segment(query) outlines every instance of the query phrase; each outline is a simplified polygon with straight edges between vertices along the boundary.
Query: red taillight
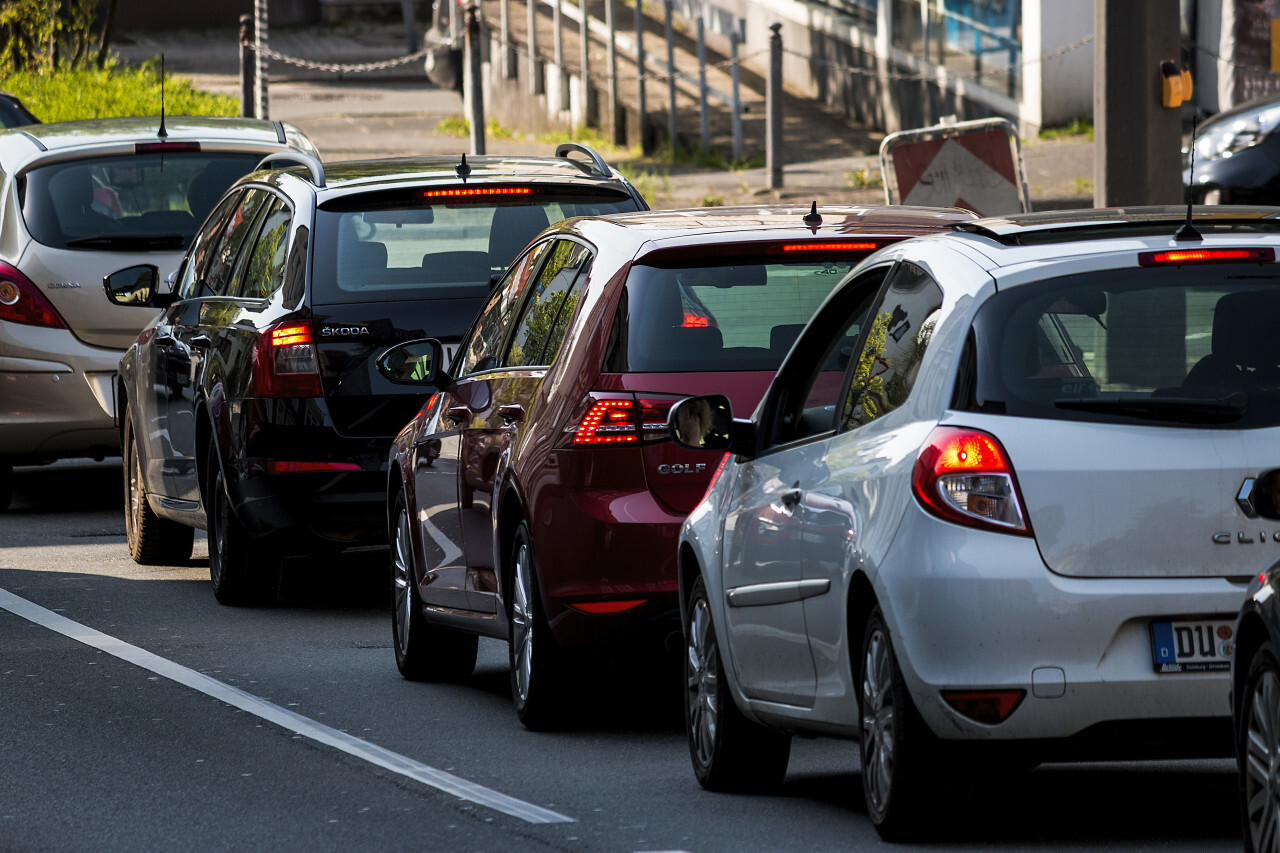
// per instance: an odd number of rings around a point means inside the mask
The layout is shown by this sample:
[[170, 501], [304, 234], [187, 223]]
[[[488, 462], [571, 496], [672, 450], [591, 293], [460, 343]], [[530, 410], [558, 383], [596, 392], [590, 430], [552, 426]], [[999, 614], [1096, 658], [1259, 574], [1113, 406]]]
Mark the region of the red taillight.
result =
[[639, 438], [632, 412], [634, 404], [633, 400], [612, 399], [608, 400], [596, 400], [578, 425], [573, 441], [574, 445], [635, 443]]
[[1270, 248], [1237, 248], [1233, 249], [1182, 249], [1139, 253], [1139, 266], [1182, 265], [1228, 262], [1251, 262], [1260, 263], [1273, 262], [1275, 258], [1274, 250]]
[[318, 397], [323, 395], [317, 357], [309, 323], [287, 322], [264, 330], [258, 337], [253, 356], [253, 380], [252, 395], [259, 397]]
[[140, 143], [135, 144], [135, 152], [140, 154], [157, 153], [197, 152], [201, 151], [201, 143], [194, 141], [187, 141], [183, 142], [177, 141], [156, 141], [158, 142]]
[[932, 432], [917, 459], [913, 474], [913, 489], [917, 498], [929, 511], [946, 520], [972, 527], [1027, 536], [1031, 535], [1013, 470], [1002, 447], [994, 437], [975, 430], [940, 426]]
[[681, 326], [685, 328], [704, 328], [710, 326], [710, 318], [705, 315], [686, 310], [683, 315]]
[[67, 324], [48, 300], [25, 275], [13, 266], [0, 262], [0, 320], [16, 323], [58, 329], [68, 329]]
[[525, 196], [535, 194], [535, 189], [527, 187], [501, 188], [497, 187], [474, 187], [423, 191], [422, 197], [436, 199], [455, 199], [479, 197], [489, 198], [509, 196]]
[[574, 429], [572, 442], [574, 446], [634, 444], [643, 441], [649, 443], [667, 439], [667, 418], [675, 399], [636, 399], [630, 395], [617, 395], [606, 397], [594, 395], [583, 403], [587, 408], [586, 414]]
[[644, 604], [646, 600], [634, 600], [603, 601], [570, 603], [570, 607], [585, 613], [594, 614], [614, 614], [626, 611]]
[[360, 465], [354, 463], [328, 462], [309, 462], [270, 460], [267, 463], [267, 470], [269, 474], [293, 473], [330, 472], [361, 471]]
[[975, 721], [990, 725], [1001, 723], [1011, 715], [1025, 696], [1025, 691], [1020, 689], [1008, 690], [966, 691], [942, 691], [941, 695], [948, 705], [961, 714]]

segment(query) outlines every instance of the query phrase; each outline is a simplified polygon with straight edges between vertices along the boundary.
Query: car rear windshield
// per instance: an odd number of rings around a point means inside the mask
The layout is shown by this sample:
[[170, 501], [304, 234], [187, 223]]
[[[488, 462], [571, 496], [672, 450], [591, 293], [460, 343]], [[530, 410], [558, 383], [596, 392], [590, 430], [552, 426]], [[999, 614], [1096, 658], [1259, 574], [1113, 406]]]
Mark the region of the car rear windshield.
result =
[[445, 200], [425, 200], [423, 189], [351, 196], [323, 205], [317, 216], [313, 271], [313, 302], [319, 304], [398, 300], [423, 297], [448, 298], [487, 296], [492, 277], [502, 272], [541, 230], [563, 219], [638, 210], [638, 205], [629, 195], [537, 188], [526, 194], [504, 194], [502, 188], [479, 185], [475, 189], [494, 194], [461, 195]]
[[1280, 316], [1280, 274], [1273, 265], [1232, 264], [1121, 270], [1060, 278], [1004, 290], [986, 303], [975, 318], [967, 369], [961, 372], [956, 403], [962, 409], [1037, 418], [1232, 428], [1270, 427], [1280, 424], [1280, 336], [1274, 332], [1275, 317]]
[[208, 213], [234, 180], [251, 171], [263, 156], [259, 153], [188, 152], [142, 153], [85, 159], [47, 165], [28, 171], [18, 187], [26, 227], [37, 242], [53, 248], [91, 249], [99, 251], [180, 250], [188, 244]]
[[668, 267], [637, 265], [631, 268], [606, 358], [605, 371], [631, 373], [776, 370], [798, 335], [824, 298], [854, 265], [854, 260], [807, 260], [803, 262], [731, 263], [723, 259], [715, 264]]

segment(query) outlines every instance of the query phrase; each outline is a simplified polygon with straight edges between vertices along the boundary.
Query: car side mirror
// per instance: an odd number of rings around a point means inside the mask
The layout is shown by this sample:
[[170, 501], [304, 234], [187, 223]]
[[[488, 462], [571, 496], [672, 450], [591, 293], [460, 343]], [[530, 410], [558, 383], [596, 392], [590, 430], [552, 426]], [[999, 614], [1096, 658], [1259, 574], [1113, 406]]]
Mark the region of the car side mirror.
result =
[[158, 298], [158, 268], [153, 265], [140, 265], [119, 270], [104, 277], [103, 284], [107, 299], [114, 304], [123, 306], [162, 307]]
[[674, 442], [681, 447], [692, 450], [727, 451], [731, 446], [733, 421], [730, 401], [723, 395], [707, 395], [687, 398], [678, 402], [671, 408], [668, 418], [668, 431]]
[[400, 344], [387, 350], [376, 361], [379, 372], [391, 381], [399, 384], [426, 385], [443, 388], [453, 381], [446, 371], [444, 346], [436, 339], [421, 339]]

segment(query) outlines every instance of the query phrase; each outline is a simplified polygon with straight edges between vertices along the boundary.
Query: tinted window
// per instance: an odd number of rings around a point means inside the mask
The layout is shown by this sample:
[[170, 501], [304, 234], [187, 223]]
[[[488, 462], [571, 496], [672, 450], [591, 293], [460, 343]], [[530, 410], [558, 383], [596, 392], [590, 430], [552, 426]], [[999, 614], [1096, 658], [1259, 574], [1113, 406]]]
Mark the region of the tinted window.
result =
[[578, 300], [591, 255], [586, 246], [565, 239], [554, 243], [540, 272], [531, 286], [524, 310], [513, 337], [505, 364], [509, 366], [525, 366], [548, 365], [553, 361], [562, 343]]
[[176, 288], [179, 298], [186, 299], [198, 297], [202, 291], [201, 287], [207, 270], [214, 257], [213, 249], [217, 246], [220, 236], [231, 213], [238, 208], [241, 193], [235, 193], [224, 198], [206, 222], [187, 252], [186, 261]]
[[453, 372], [460, 377], [497, 367], [501, 347], [511, 327], [513, 316], [531, 274], [537, 267], [549, 244], [542, 242], [522, 258], [498, 284], [492, 297], [479, 316], [469, 336], [463, 343], [458, 355], [460, 362]]
[[214, 205], [235, 179], [252, 170], [262, 155], [195, 152], [173, 152], [92, 158], [47, 165], [32, 170], [25, 175], [20, 190], [24, 220], [35, 241], [57, 248], [80, 247], [98, 250], [179, 249], [186, 246]]
[[866, 424], [897, 408], [907, 399], [916, 379], [921, 361], [931, 340], [942, 305], [942, 293], [936, 282], [917, 266], [902, 262], [892, 273], [885, 292], [869, 316], [869, 323], [858, 358], [852, 369], [851, 385], [842, 410], [842, 428], [847, 429]]
[[208, 294], [225, 295], [229, 293], [233, 272], [240, 257], [240, 253], [249, 235], [253, 232], [257, 217], [271, 197], [265, 190], [249, 189], [241, 198], [240, 203], [223, 225], [204, 277], [203, 293]]
[[619, 350], [609, 355], [611, 369], [632, 372], [677, 372], [775, 370], [821, 301], [853, 266], [851, 261], [809, 261], [805, 262], [724, 264], [672, 268], [636, 265], [628, 277], [619, 323], [612, 336]]
[[637, 210], [634, 200], [618, 194], [584, 195], [578, 190], [569, 195], [557, 188], [544, 188], [515, 202], [496, 203], [487, 196], [430, 202], [423, 199], [424, 190], [369, 193], [328, 202], [317, 214], [314, 298], [317, 304], [425, 298], [486, 297], [492, 276], [501, 273], [541, 230], [563, 218]]
[[1180, 268], [1131, 269], [1054, 279], [1001, 292], [980, 309], [974, 325], [976, 384], [962, 407], [1028, 417], [1181, 425], [1270, 426], [1280, 423], [1280, 340], [1272, 329], [1280, 306], [1280, 275], [1265, 266], [1212, 265]]
[[287, 240], [293, 212], [277, 197], [265, 215], [254, 246], [251, 252], [247, 253], [248, 261], [238, 289], [238, 295], [248, 298], [268, 298], [283, 285], [288, 244]]

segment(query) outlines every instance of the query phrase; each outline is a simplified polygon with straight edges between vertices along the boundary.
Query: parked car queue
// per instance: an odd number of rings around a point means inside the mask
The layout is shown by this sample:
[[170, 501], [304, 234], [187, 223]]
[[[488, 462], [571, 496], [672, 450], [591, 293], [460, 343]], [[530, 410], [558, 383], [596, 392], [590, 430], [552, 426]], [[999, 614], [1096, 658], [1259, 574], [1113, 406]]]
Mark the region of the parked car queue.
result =
[[781, 782], [793, 734], [842, 735], [860, 740], [867, 814], [886, 839], [918, 835], [929, 788], [974, 765], [1019, 770], [1040, 760], [1238, 754], [1246, 849], [1268, 849], [1277, 831], [1277, 667], [1265, 551], [1244, 546], [1280, 540], [1276, 465], [1267, 455], [1280, 415], [1280, 354], [1269, 343], [1280, 210], [1079, 212], [978, 221], [960, 211], [780, 207], [646, 213], [643, 199], [594, 152], [573, 145], [537, 162], [467, 161], [329, 166], [297, 145], [231, 186], [196, 234], [168, 291], [155, 264], [127, 267], [104, 279], [110, 302], [159, 312], [121, 362], [117, 395], [130, 552], [139, 563], [186, 559], [193, 528], [209, 528], [211, 578], [220, 601], [247, 604], [268, 595], [281, 558], [315, 554], [315, 541], [362, 545], [388, 535], [395, 661], [406, 678], [463, 679], [474, 664], [476, 636], [507, 638], [517, 716], [530, 728], [551, 728], [601, 655], [641, 637], [677, 640], [685, 649], [687, 734], [695, 775], [709, 790], [762, 788]]

